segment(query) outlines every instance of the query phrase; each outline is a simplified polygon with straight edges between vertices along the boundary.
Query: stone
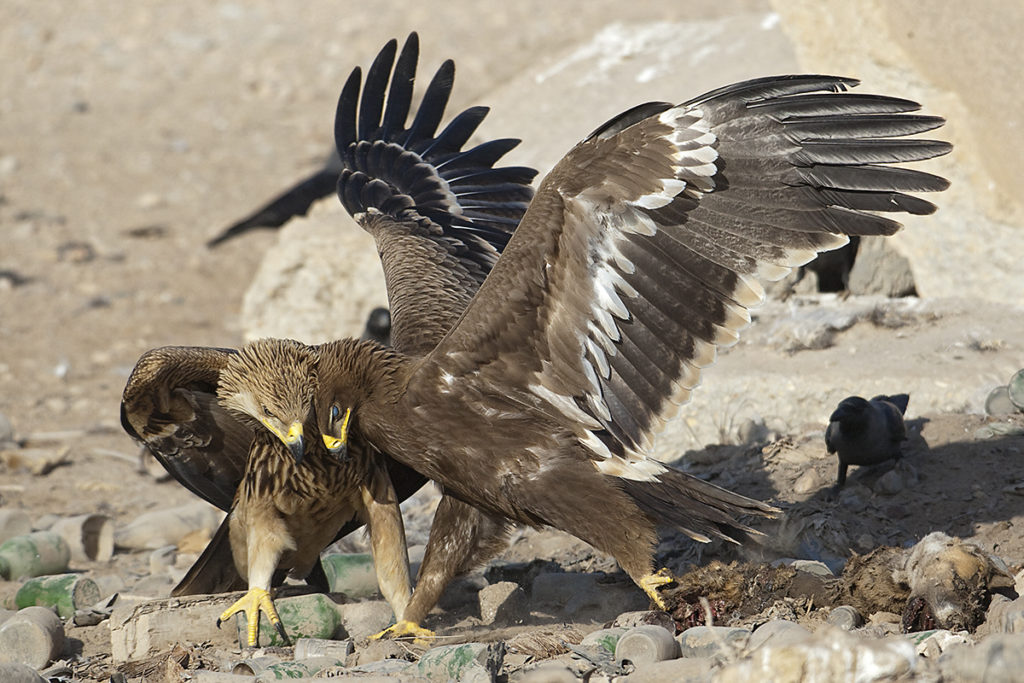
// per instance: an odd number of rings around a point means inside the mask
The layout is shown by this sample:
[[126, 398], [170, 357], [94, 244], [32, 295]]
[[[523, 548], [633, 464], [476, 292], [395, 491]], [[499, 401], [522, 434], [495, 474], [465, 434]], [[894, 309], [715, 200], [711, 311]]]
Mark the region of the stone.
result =
[[[928, 171], [950, 179], [951, 187], [940, 196], [927, 197], [941, 207], [932, 215], [899, 215], [904, 228], [891, 238], [896, 249], [909, 259], [917, 290], [923, 298], [958, 297], [1020, 303], [1021, 281], [1017, 263], [1024, 250], [1024, 231], [1019, 229], [1024, 208], [1017, 189], [1024, 174], [1024, 141], [1001, 133], [1021, 126], [1024, 98], [1020, 88], [986, 89], [985, 83], [1014, 81], [1020, 65], [1004, 47], [1017, 38], [1021, 14], [1017, 5], [1011, 12], [982, 12], [969, 17], [931, 5], [927, 11], [920, 4], [872, 0], [835, 7], [812, 0], [773, 3], [799, 57], [802, 69], [822, 73], [854, 73], [867, 84], [856, 91], [894, 94], [942, 108], [937, 112], [950, 122], [934, 135], [955, 145], [953, 154], [928, 163]], [[970, 60], [947, 46], [972, 44]], [[973, 41], [973, 36], [986, 36], [986, 41]]]
[[893, 468], [883, 474], [877, 481], [875, 485], [874, 490], [878, 493], [889, 496], [895, 495], [901, 492], [905, 486], [903, 477], [897, 469]]
[[358, 641], [381, 632], [394, 622], [394, 614], [389, 604], [382, 600], [370, 600], [338, 605], [338, 610], [344, 630], [349, 638]]
[[800, 494], [807, 494], [821, 489], [828, 483], [825, 477], [814, 468], [807, 468], [794, 482], [792, 488], [793, 492]]
[[983, 639], [973, 647], [961, 646], [952, 647], [939, 657], [939, 666], [943, 679], [960, 683], [1011, 683], [1020, 680], [1021, 673], [1024, 669], [1024, 634], [998, 634]]
[[629, 630], [619, 638], [615, 650], [615, 662], [626, 671], [641, 668], [649, 664], [679, 657], [679, 645], [675, 640], [673, 632], [656, 625], [641, 625]]
[[651, 663], [639, 668], [624, 679], [630, 683], [681, 683], [687, 681], [702, 681], [707, 680], [716, 663], [711, 658], [695, 657], [697, 658], [680, 658]]
[[4, 683], [47, 683], [47, 679], [45, 679], [32, 667], [25, 664], [13, 662], [0, 663], [0, 681], [4, 681]]
[[826, 622], [845, 631], [850, 631], [863, 625], [864, 621], [863, 617], [856, 609], [851, 606], [842, 605], [834, 608], [830, 611]]
[[796, 570], [822, 577], [829, 578], [834, 578], [835, 575], [826, 563], [817, 560], [797, 559], [786, 558], [782, 560], [778, 560], [772, 563], [773, 566], [789, 566]]
[[642, 610], [621, 613], [611, 622], [611, 626], [616, 627], [623, 627], [629, 629], [640, 625], [651, 624], [660, 626], [671, 631], [675, 629], [675, 623], [671, 616], [665, 612], [660, 610]]
[[794, 622], [778, 619], [764, 623], [757, 627], [750, 636], [747, 645], [748, 650], [754, 651], [764, 646], [776, 647], [805, 639], [810, 633], [806, 628]]
[[994, 595], [986, 613], [984, 627], [987, 633], [1024, 633], [1024, 596], [1011, 600], [1001, 595]]
[[685, 658], [705, 658], [717, 662], [729, 661], [745, 649], [752, 633], [749, 629], [718, 626], [696, 626], [688, 629], [679, 634], [676, 638], [679, 644], [681, 656]]
[[509, 625], [521, 623], [529, 615], [526, 593], [514, 582], [499, 582], [484, 587], [478, 594], [481, 618], [482, 623], [486, 625]]
[[916, 295], [914, 280], [911, 270], [909, 260], [896, 249], [891, 241], [884, 237], [866, 236], [860, 238], [853, 266], [850, 270], [847, 289], [853, 295], [879, 295], [892, 298]]

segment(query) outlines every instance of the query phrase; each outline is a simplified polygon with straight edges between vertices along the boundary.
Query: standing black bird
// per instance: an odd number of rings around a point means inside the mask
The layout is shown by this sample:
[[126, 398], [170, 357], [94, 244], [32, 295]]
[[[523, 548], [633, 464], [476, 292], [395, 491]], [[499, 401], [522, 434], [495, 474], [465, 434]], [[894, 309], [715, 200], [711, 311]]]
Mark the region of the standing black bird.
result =
[[902, 457], [901, 444], [907, 439], [903, 417], [909, 403], [909, 394], [899, 394], [891, 396], [880, 395], [868, 400], [858, 396], [851, 396], [841, 401], [836, 409], [830, 416], [830, 421], [825, 433], [826, 445], [829, 453], [837, 453], [839, 460], [836, 489], [845, 484], [848, 465], [873, 465]]

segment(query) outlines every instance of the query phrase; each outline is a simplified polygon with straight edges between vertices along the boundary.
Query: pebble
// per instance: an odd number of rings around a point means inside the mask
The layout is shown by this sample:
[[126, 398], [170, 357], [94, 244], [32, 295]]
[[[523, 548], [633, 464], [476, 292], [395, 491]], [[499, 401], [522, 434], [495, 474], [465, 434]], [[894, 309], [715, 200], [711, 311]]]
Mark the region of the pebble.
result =
[[33, 606], [19, 610], [16, 615], [6, 621], [0, 629], [0, 662], [11, 662], [23, 664], [41, 670], [60, 654], [64, 646], [65, 634], [63, 624], [55, 612], [49, 608]]
[[756, 628], [751, 635], [747, 644], [748, 650], [753, 651], [763, 647], [777, 647], [805, 639], [810, 633], [806, 628], [794, 622], [778, 619], [764, 623]]
[[858, 628], [864, 624], [864, 620], [861, 614], [854, 608], [850, 606], [843, 605], [832, 609], [827, 618], [827, 623], [837, 627], [845, 631], [849, 631]]
[[718, 626], [695, 626], [684, 631], [676, 637], [680, 647], [681, 656], [685, 658], [706, 658], [718, 662], [727, 661], [734, 658], [734, 654], [744, 650], [752, 634], [749, 629]]
[[526, 594], [516, 583], [507, 581], [488, 585], [481, 590], [478, 595], [481, 619], [483, 624], [488, 625], [498, 624], [503, 626], [522, 623], [529, 613]]
[[628, 671], [630, 667], [639, 668], [655, 662], [678, 658], [680, 654], [679, 645], [675, 640], [673, 632], [656, 625], [642, 625], [631, 629], [621, 636], [616, 645], [615, 652], [616, 663]]

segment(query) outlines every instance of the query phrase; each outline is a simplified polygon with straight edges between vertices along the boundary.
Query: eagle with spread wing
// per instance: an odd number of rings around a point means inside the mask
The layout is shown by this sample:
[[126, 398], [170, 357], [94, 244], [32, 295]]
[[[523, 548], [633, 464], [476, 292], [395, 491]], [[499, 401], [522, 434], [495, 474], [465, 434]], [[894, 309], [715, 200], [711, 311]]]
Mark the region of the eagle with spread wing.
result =
[[[204, 553], [175, 590], [176, 595], [235, 590], [248, 583], [249, 591], [220, 618], [244, 609], [249, 619], [249, 646], [255, 644], [260, 609], [285, 636], [269, 593], [275, 572], [291, 569], [298, 577], [310, 572], [316, 586], [325, 587], [318, 553], [332, 541], [367, 522], [380, 586], [398, 618], [398, 632], [428, 637], [429, 631], [404, 625], [418, 625], [453, 575], [489, 558], [503, 546], [508, 523], [449, 496], [442, 496], [421, 568], [419, 585], [411, 598], [403, 529], [397, 505], [427, 480], [364, 443], [354, 426], [345, 433], [346, 453], [329, 455], [321, 439], [303, 439], [318, 430], [309, 380], [302, 387], [283, 384], [292, 377], [314, 378], [311, 362], [316, 348], [285, 340], [259, 340], [240, 350], [168, 346], [143, 355], [129, 379], [122, 399], [122, 423], [129, 434], [143, 441], [168, 471], [186, 487], [230, 514]], [[361, 70], [355, 69], [345, 92], [368, 114], [352, 132], [353, 143], [387, 144], [390, 155], [345, 157], [348, 173], [400, 178], [419, 185], [435, 212], [462, 211], [463, 196], [475, 198], [465, 208], [475, 214], [434, 237], [445, 253], [419, 283], [416, 297], [391, 302], [404, 312], [401, 325], [390, 327], [391, 343], [404, 354], [423, 354], [433, 349], [462, 313], [504, 248], [534, 194], [530, 184], [536, 172], [526, 167], [494, 167], [495, 163], [520, 141], [505, 138], [462, 150], [488, 111], [481, 106], [465, 110], [438, 132], [454, 81], [454, 63], [446, 60], [431, 79], [411, 126], [403, 127], [410, 109], [418, 55], [418, 38], [411, 34], [396, 62], [397, 41], [388, 42], [372, 64], [360, 97]], [[380, 311], [372, 313], [365, 337], [373, 337]], [[386, 94], [389, 113], [379, 120]], [[381, 192], [368, 182], [367, 192]], [[444, 185], [447, 195], [434, 192]]]
[[[903, 165], [946, 154], [950, 144], [911, 136], [942, 126], [942, 118], [917, 114], [919, 104], [904, 99], [848, 92], [858, 81], [831, 76], [801, 75], [764, 78], [730, 85], [678, 105], [656, 102], [639, 105], [606, 122], [569, 152], [544, 179], [515, 233], [460, 318], [435, 347], [419, 354], [356, 340], [340, 340], [317, 348], [315, 410], [328, 450], [343, 454], [351, 432], [442, 485], [449, 496], [493, 518], [562, 529], [609, 553], [658, 606], [664, 605], [657, 589], [671, 579], [652, 565], [657, 524], [673, 525], [699, 541], [742, 538], [752, 531], [743, 517], [775, 514], [774, 508], [703, 481], [652, 458], [654, 435], [688, 398], [719, 349], [734, 344], [765, 296], [761, 281], [777, 280], [823, 251], [844, 246], [852, 235], [890, 235], [901, 227], [889, 213], [929, 214], [936, 207], [911, 193], [944, 190], [947, 180]], [[384, 268], [395, 329], [407, 328], [433, 300], [420, 284], [450, 278], [448, 230], [471, 223], [489, 200], [489, 188], [452, 174], [442, 182], [426, 171], [413, 179], [389, 175], [381, 164], [417, 157], [391, 140], [356, 140], [351, 131], [401, 127], [407, 112], [389, 107], [381, 124], [381, 107], [357, 110], [349, 82], [342, 93], [335, 122], [339, 155], [360, 160], [364, 171], [343, 170], [337, 190], [344, 205], [375, 239]], [[308, 377], [294, 376], [288, 386], [306, 387]]]

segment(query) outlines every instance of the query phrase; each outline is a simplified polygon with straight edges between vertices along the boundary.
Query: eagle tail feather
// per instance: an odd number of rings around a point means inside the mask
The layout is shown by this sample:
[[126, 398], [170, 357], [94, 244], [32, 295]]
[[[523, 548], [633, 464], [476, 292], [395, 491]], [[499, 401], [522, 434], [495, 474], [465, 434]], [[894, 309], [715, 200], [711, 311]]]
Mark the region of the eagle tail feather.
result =
[[749, 540], [760, 533], [742, 521], [741, 517], [749, 515], [771, 517], [778, 515], [780, 510], [770, 505], [732, 492], [674, 468], [668, 466], [666, 471], [658, 476], [658, 481], [620, 480], [622, 487], [647, 515], [659, 523], [677, 528], [695, 540], [706, 542], [716, 538], [738, 543]]

